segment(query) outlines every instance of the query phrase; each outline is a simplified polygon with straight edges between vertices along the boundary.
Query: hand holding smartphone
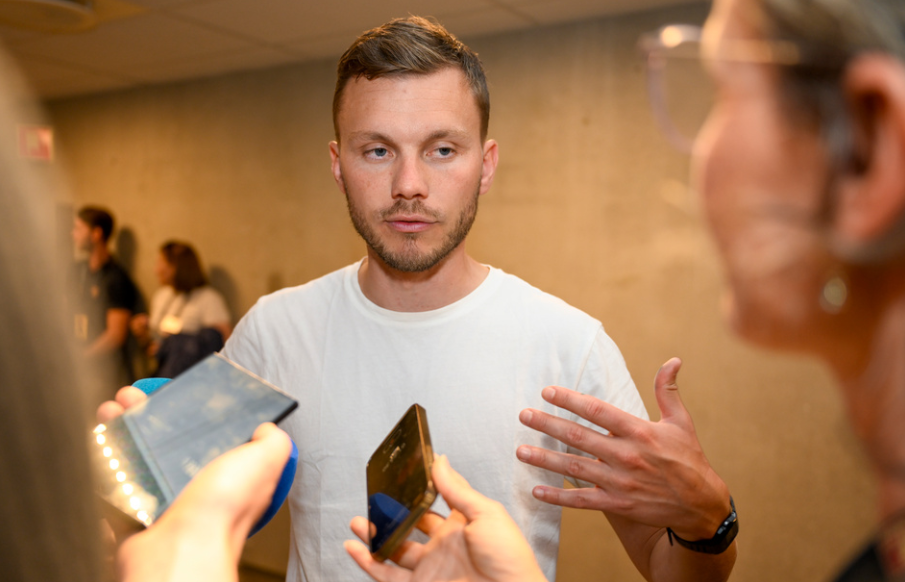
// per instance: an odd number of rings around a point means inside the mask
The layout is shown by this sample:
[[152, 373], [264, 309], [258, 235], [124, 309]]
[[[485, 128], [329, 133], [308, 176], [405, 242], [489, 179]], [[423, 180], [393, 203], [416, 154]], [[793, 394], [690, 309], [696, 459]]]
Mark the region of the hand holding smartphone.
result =
[[297, 407], [296, 401], [271, 385], [218, 354], [213, 354], [158, 390], [144, 402], [128, 409], [124, 414], [98, 426], [92, 436], [91, 454], [99, 495], [131, 521], [147, 526], [154, 522], [174, 500], [197, 472], [220, 454], [249, 441], [256, 428], [264, 422], [278, 422]]
[[431, 476], [433, 456], [425, 409], [414, 403], [373, 454], [367, 465], [368, 517], [370, 524], [370, 551], [376, 560], [383, 561], [391, 557], [405, 540], [423, 514], [430, 508], [437, 495]]

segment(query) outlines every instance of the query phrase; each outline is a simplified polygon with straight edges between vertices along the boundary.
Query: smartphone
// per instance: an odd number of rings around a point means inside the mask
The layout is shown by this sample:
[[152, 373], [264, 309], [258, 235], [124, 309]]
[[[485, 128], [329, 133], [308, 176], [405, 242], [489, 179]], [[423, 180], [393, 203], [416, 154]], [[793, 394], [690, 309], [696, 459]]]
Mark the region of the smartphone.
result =
[[111, 506], [138, 525], [149, 526], [163, 513], [198, 471], [219, 455], [250, 440], [254, 431], [263, 422], [279, 422], [297, 407], [297, 401], [270, 384], [219, 354], [212, 354], [153, 393], [146, 401], [129, 409], [122, 415], [95, 428], [91, 437], [90, 453], [99, 495]]
[[431, 476], [433, 456], [425, 409], [417, 404], [413, 404], [371, 457], [367, 465], [368, 515], [370, 526], [370, 551], [376, 560], [383, 561], [391, 557], [405, 540], [422, 515], [429, 509], [436, 497], [436, 492]]

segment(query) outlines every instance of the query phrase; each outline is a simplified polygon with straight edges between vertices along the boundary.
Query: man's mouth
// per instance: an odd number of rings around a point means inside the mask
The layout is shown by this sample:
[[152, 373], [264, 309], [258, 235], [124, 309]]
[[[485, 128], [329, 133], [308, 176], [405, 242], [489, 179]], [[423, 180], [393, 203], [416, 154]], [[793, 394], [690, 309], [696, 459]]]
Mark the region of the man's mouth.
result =
[[386, 219], [386, 223], [393, 229], [399, 232], [408, 233], [412, 233], [421, 232], [430, 228], [436, 222], [432, 219], [421, 216], [396, 215]]

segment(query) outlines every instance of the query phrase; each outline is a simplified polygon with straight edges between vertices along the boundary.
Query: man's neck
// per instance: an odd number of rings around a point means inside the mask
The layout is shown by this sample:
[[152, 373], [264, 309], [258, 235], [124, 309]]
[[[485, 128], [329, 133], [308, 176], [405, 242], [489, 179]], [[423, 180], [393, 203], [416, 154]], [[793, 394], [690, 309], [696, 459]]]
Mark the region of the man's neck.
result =
[[905, 511], [905, 425], [902, 421], [905, 416], [905, 297], [901, 297], [885, 309], [868, 342], [860, 348], [866, 350], [866, 365], [856, 374], [839, 374], [850, 418], [857, 434], [862, 441], [878, 479], [880, 519]]
[[88, 264], [90, 271], [95, 272], [99, 270], [110, 260], [111, 256], [109, 251], [106, 245], [102, 246], [98, 245], [98, 246], [93, 247], [88, 260]]
[[358, 272], [358, 281], [364, 295], [371, 301], [382, 308], [402, 312], [420, 312], [438, 309], [451, 304], [465, 297], [477, 288], [484, 280], [489, 272], [489, 268], [479, 263], [467, 255], [462, 247], [454, 251], [431, 269], [423, 272], [407, 273], [396, 270], [386, 264], [370, 249]]

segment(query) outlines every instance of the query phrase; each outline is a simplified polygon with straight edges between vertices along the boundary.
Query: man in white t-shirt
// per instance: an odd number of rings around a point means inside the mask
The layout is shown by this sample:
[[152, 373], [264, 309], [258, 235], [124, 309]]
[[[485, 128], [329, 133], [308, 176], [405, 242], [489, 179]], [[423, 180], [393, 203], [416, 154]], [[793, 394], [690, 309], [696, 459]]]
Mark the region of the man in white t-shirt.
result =
[[[350, 519], [366, 511], [365, 466], [369, 456], [410, 405], [417, 402], [427, 409], [433, 444], [481, 492], [503, 503], [529, 540], [548, 579], [555, 577], [561, 509], [532, 496], [533, 485], [561, 486], [562, 476], [519, 461], [514, 453], [520, 444], [579, 455], [555, 439], [521, 425], [518, 412], [528, 407], [577, 421], [577, 417], [542, 400], [541, 389], [552, 384], [591, 394], [646, 421], [646, 412], [618, 351], [598, 321], [513, 276], [477, 262], [466, 254], [464, 241], [476, 215], [479, 197], [490, 189], [499, 157], [497, 143], [486, 139], [490, 101], [478, 56], [439, 26], [411, 16], [362, 34], [342, 58], [334, 101], [335, 142], [330, 143], [333, 175], [347, 200], [352, 223], [367, 244], [367, 255], [359, 262], [307, 284], [263, 297], [238, 325], [223, 354], [286, 390], [300, 401], [299, 409], [283, 425], [299, 447], [299, 472], [289, 499], [293, 522], [288, 581], [368, 580], [342, 549]], [[656, 536], [660, 530], [615, 511], [607, 513], [632, 558], [642, 571], [668, 572], [668, 579], [725, 579], [726, 557], [693, 552]], [[704, 491], [683, 491], [702, 522], [709, 523], [714, 504]], [[712, 472], [702, 456], [689, 455], [687, 470]], [[654, 473], [669, 488], [685, 483]], [[658, 516], [669, 526], [672, 514]]]

